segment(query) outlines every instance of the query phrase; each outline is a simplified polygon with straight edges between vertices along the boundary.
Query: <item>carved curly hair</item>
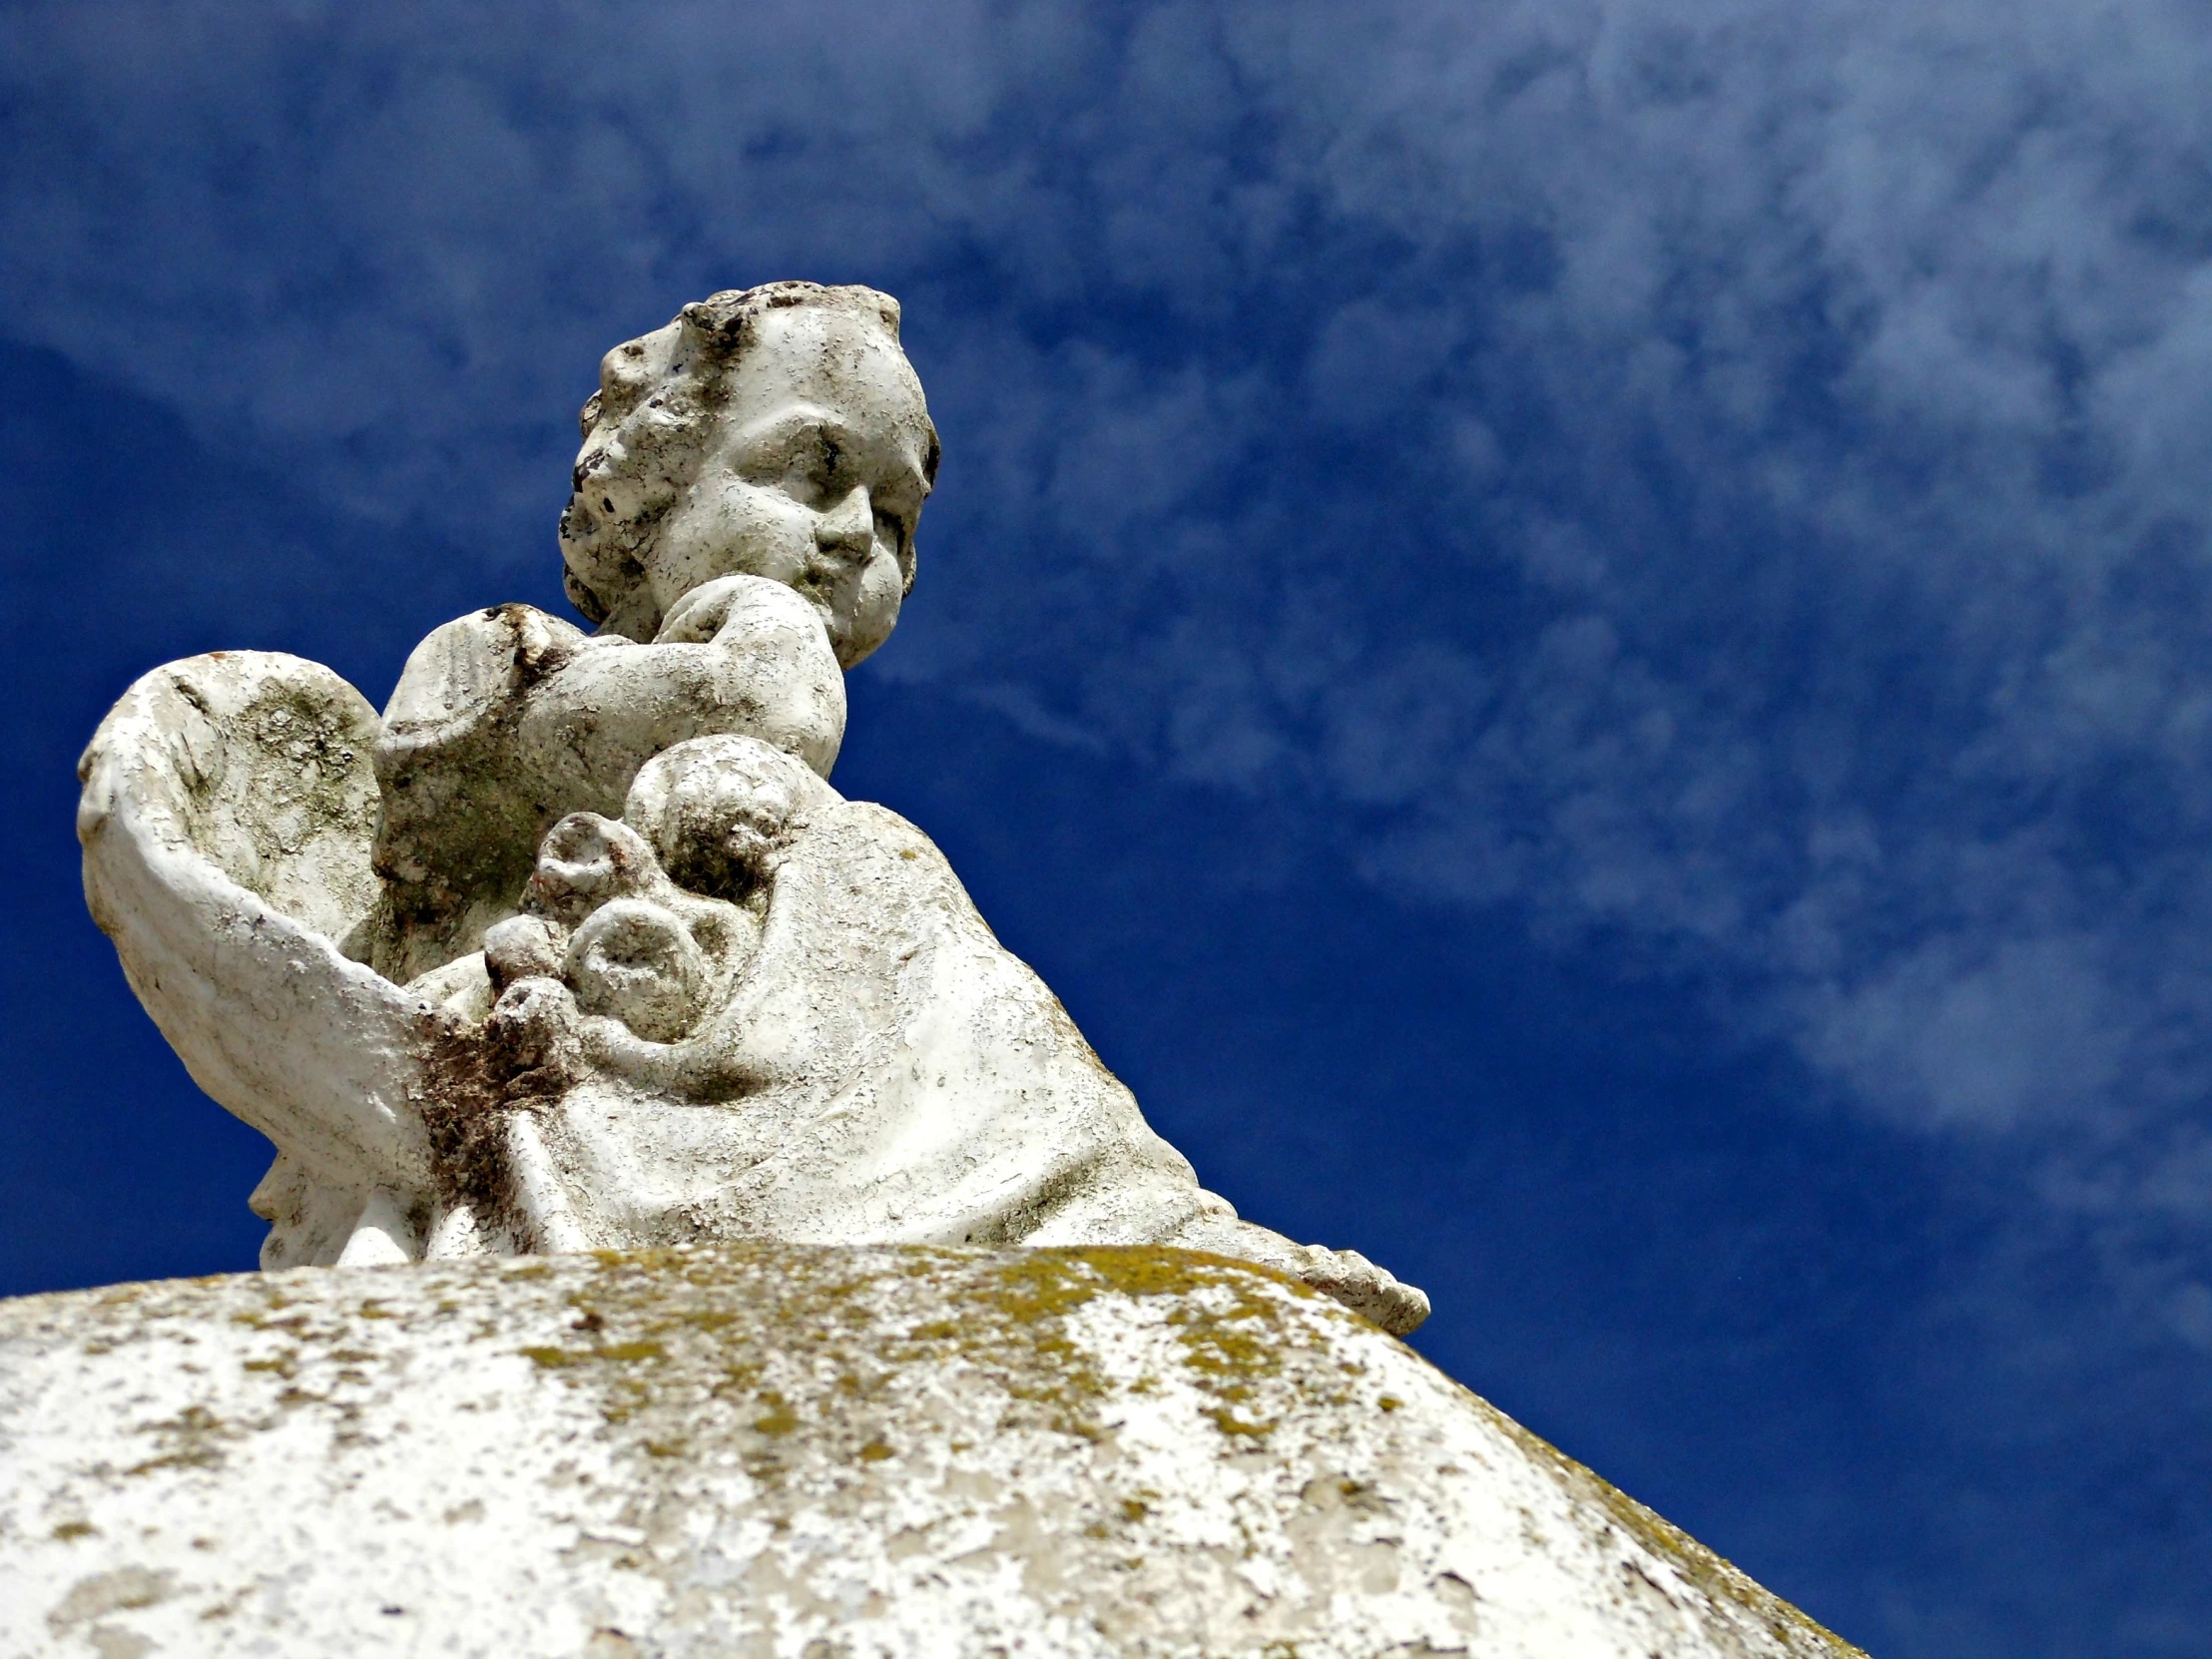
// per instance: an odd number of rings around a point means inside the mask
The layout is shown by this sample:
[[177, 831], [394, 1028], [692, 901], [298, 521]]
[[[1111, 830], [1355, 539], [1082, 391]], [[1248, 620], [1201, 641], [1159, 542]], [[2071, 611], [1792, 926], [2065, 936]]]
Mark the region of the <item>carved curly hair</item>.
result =
[[[697, 474], [722, 403], [727, 375], [757, 337], [758, 320], [770, 310], [803, 305], [834, 309], [884, 331], [896, 346], [901, 312], [896, 298], [864, 286], [787, 280], [720, 292], [688, 305], [664, 327], [617, 346], [601, 360], [601, 388], [586, 401], [579, 416], [583, 440], [573, 471], [573, 492], [558, 525], [569, 600], [595, 624], [627, 616], [627, 603], [646, 581], [645, 560], [666, 515]], [[934, 479], [939, 449], [931, 430], [924, 473]]]

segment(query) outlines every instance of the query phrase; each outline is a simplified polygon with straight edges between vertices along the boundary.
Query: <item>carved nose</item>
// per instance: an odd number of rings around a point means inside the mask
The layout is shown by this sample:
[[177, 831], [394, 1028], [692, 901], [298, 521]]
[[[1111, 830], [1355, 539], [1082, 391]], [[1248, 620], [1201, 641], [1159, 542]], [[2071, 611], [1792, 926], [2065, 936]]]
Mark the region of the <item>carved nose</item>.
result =
[[865, 557], [872, 547], [873, 518], [869, 493], [862, 485], [853, 489], [840, 501], [819, 516], [816, 527], [816, 538], [819, 546], [826, 551], [840, 551], [854, 557]]

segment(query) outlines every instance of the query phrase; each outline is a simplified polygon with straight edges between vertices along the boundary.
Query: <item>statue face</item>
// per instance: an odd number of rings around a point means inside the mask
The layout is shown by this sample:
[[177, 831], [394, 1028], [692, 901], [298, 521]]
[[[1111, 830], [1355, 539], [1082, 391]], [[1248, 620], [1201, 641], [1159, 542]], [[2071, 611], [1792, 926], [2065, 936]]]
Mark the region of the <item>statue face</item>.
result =
[[901, 352], [881, 331], [827, 307], [797, 306], [769, 312], [725, 383], [728, 401], [695, 481], [672, 510], [647, 558], [647, 575], [662, 612], [703, 583], [731, 574], [753, 574], [786, 584], [811, 601], [824, 617], [839, 664], [849, 668], [882, 643], [895, 624], [912, 559], [914, 529], [928, 485], [923, 466], [932, 440], [920, 385]]

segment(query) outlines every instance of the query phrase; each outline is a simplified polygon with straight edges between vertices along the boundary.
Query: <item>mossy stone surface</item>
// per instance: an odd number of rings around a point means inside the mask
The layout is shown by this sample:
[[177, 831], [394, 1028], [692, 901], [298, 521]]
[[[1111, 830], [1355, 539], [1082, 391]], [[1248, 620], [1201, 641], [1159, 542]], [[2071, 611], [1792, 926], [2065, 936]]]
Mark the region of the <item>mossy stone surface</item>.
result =
[[1837, 1656], [1853, 1649], [1333, 1302], [1264, 1268], [1162, 1248], [988, 1251], [765, 1245], [174, 1281], [0, 1304], [0, 1650], [27, 1655], [189, 1653], [555, 1655], [1378, 1654]]

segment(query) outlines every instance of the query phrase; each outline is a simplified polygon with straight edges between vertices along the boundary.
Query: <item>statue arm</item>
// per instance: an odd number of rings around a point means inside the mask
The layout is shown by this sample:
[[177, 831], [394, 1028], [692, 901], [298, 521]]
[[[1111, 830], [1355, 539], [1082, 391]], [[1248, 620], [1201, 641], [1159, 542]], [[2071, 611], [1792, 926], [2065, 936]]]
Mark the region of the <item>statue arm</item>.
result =
[[671, 614], [654, 643], [642, 646], [605, 638], [583, 647], [529, 694], [522, 715], [518, 737], [541, 773], [584, 772], [595, 809], [618, 815], [631, 779], [645, 761], [678, 743], [706, 735], [754, 736], [801, 759], [817, 776], [828, 777], [841, 743], [846, 711], [842, 677], [819, 614], [792, 589], [763, 578], [733, 575], [694, 590]]

